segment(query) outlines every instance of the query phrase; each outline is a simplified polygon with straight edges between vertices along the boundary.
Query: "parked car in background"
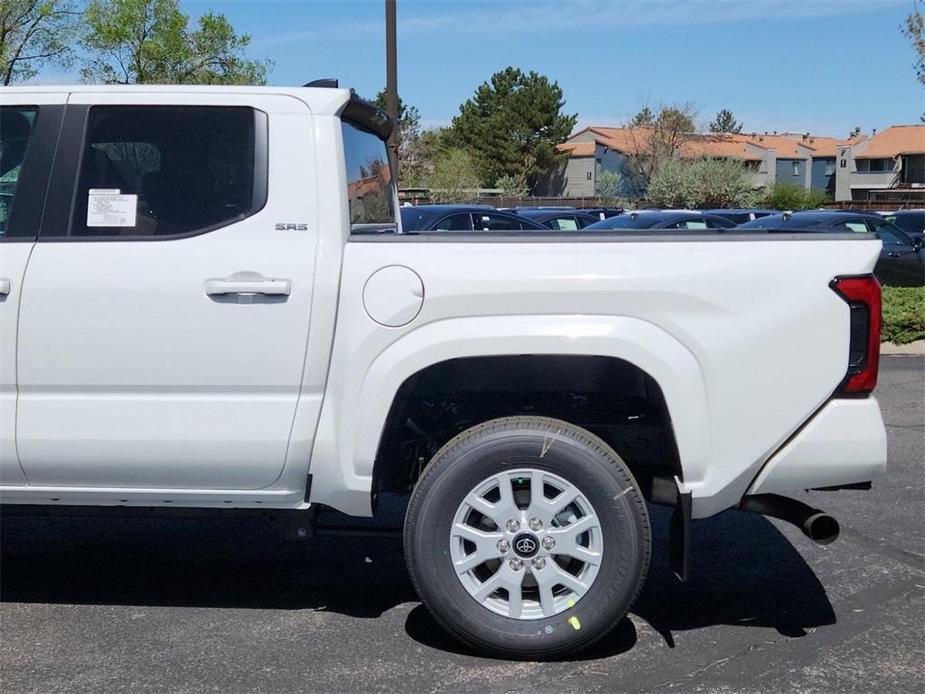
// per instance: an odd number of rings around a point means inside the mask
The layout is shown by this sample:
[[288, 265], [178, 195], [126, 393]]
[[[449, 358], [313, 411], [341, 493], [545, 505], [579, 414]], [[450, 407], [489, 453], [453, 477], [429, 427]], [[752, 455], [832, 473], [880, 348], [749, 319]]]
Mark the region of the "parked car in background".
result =
[[739, 225], [736, 230], [756, 229], [790, 231], [814, 231], [876, 233], [883, 243], [879, 259], [874, 272], [883, 284], [897, 286], [923, 286], [925, 282], [925, 240], [912, 238], [900, 228], [877, 213], [850, 211], [822, 211], [815, 210], [769, 216]]
[[600, 220], [599, 216], [587, 214], [577, 209], [547, 208], [517, 208], [516, 213], [519, 217], [531, 220], [552, 229], [565, 231], [582, 229]]
[[908, 235], [914, 239], [919, 238], [925, 238], [925, 209], [915, 209], [913, 210], [901, 210], [884, 215], [885, 220], [894, 224], [901, 229]]
[[771, 215], [780, 213], [780, 210], [757, 208], [738, 208], [736, 209], [722, 209], [702, 210], [703, 214], [719, 216], [738, 224], [757, 219]]
[[595, 208], [584, 208], [580, 211], [594, 216], [601, 220], [620, 215], [624, 213], [625, 209], [621, 207], [597, 207]]
[[506, 212], [483, 206], [430, 205], [400, 207], [403, 232], [436, 231], [455, 231], [459, 232], [480, 231], [548, 230], [549, 228], [537, 222]]
[[627, 229], [726, 229], [735, 227], [735, 223], [715, 215], [708, 215], [697, 212], [679, 211], [637, 211], [606, 219], [586, 227], [588, 231]]

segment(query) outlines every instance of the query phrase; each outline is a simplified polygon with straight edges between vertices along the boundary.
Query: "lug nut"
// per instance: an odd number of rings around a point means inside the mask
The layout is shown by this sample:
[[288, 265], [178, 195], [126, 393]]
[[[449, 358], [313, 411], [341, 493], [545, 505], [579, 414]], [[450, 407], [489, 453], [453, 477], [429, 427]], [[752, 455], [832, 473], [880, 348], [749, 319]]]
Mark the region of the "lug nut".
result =
[[507, 530], [512, 533], [518, 531], [520, 527], [519, 521], [512, 519], [507, 521], [506, 526]]
[[535, 569], [543, 569], [546, 564], [546, 560], [542, 557], [536, 557], [532, 560], [532, 564]]
[[510, 547], [509, 542], [504, 539], [500, 539], [497, 544], [497, 548], [500, 552], [504, 553], [508, 551]]
[[529, 527], [532, 531], [538, 531], [542, 529], [543, 525], [542, 521], [538, 518], [531, 518], [528, 523]]
[[523, 561], [517, 558], [515, 558], [510, 560], [510, 568], [515, 571], [520, 571], [523, 567]]
[[542, 543], [543, 548], [547, 550], [552, 550], [555, 546], [555, 540], [552, 536], [548, 536], [543, 538]]

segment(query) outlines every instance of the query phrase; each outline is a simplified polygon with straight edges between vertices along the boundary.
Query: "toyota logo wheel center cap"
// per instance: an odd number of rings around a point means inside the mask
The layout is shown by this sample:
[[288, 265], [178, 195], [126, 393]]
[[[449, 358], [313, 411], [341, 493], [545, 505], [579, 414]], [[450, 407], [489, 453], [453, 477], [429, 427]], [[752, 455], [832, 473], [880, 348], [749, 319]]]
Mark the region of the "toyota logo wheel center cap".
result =
[[535, 556], [539, 550], [540, 544], [536, 536], [531, 533], [521, 533], [514, 538], [511, 544], [514, 551], [517, 556], [525, 559], [529, 559]]

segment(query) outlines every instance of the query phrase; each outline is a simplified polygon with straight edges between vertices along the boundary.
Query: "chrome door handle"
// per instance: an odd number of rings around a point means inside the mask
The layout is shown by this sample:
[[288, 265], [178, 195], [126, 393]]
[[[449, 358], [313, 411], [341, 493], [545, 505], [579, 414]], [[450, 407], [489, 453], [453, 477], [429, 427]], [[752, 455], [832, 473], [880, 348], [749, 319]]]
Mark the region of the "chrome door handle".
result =
[[11, 290], [11, 280], [7, 278], [0, 278], [0, 296], [6, 296], [10, 294]]
[[210, 296], [235, 295], [261, 295], [288, 296], [291, 292], [291, 281], [287, 279], [266, 278], [258, 273], [250, 272], [237, 272], [225, 278], [214, 278], [205, 280], [204, 285], [206, 294]]

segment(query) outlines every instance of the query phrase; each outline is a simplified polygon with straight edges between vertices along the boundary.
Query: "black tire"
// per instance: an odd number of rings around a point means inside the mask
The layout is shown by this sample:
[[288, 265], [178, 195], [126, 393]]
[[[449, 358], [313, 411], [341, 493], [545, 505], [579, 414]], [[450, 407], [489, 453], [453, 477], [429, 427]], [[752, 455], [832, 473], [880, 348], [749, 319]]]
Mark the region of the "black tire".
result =
[[[461, 433], [437, 452], [414, 490], [407, 511], [404, 529], [404, 553], [411, 579], [424, 604], [449, 633], [480, 652], [506, 658], [538, 660], [563, 657], [587, 648], [608, 634], [627, 613], [644, 583], [650, 559], [651, 533], [647, 507], [636, 481], [622, 459], [601, 439], [578, 427], [556, 419], [520, 415], [488, 421]], [[571, 483], [588, 499], [598, 517], [605, 544], [598, 573], [586, 594], [561, 614], [537, 619], [514, 619], [492, 611], [472, 598], [455, 573], [450, 554], [450, 529], [461, 502], [481, 481], [504, 470], [527, 468], [553, 473]]]

